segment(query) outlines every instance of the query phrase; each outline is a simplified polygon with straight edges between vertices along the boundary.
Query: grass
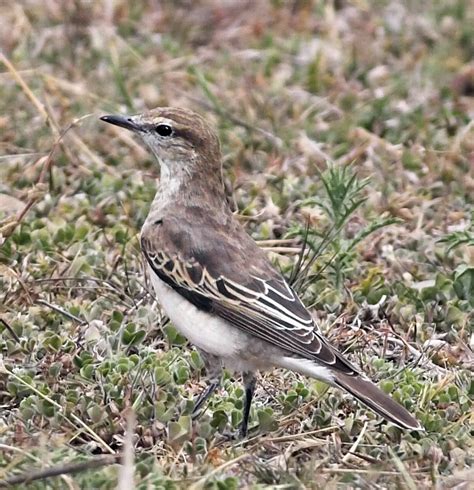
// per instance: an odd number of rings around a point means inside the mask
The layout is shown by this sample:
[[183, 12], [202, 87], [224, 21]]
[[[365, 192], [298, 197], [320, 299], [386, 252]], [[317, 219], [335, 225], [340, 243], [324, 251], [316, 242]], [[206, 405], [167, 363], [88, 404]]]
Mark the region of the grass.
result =
[[[473, 197], [474, 113], [472, 53], [474, 21], [468, 0], [417, 2], [255, 2], [244, 8], [242, 2], [69, 2], [33, 0], [24, 4], [12, 2], [2, 8], [0, 75], [0, 308], [0, 481], [10, 479], [14, 488], [24, 488], [24, 473], [35, 478], [29, 488], [310, 488], [448, 488], [472, 482], [472, 337], [474, 297]], [[157, 165], [129, 134], [98, 122], [101, 113], [137, 112], [160, 105], [188, 106], [203, 113], [217, 126], [223, 146], [225, 176], [242, 222], [299, 290], [330, 340], [422, 421], [425, 433], [406, 433], [383, 422], [347, 396], [316, 381], [280, 369], [261, 375], [251, 416], [249, 440], [228, 442], [222, 434], [239, 426], [244, 390], [230, 372], [199, 421], [191, 423], [192, 398], [205, 384], [202, 360], [161, 314], [151, 292], [137, 238], [154, 194]], [[306, 250], [299, 275], [295, 274], [302, 245]]]

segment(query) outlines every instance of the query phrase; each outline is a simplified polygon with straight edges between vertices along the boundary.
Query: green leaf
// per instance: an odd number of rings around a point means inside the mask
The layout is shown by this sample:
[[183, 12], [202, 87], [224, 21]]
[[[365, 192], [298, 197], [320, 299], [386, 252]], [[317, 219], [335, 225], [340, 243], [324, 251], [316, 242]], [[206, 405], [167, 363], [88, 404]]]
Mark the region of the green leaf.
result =
[[171, 380], [171, 376], [168, 370], [161, 366], [159, 366], [154, 369], [154, 378], [156, 383], [160, 386], [164, 386], [170, 383]]
[[168, 425], [168, 440], [170, 444], [181, 444], [190, 438], [192, 431], [192, 421], [191, 417], [186, 415], [179, 418], [178, 422], [170, 422]]
[[194, 370], [199, 371], [204, 367], [204, 363], [198, 351], [194, 350], [192, 350], [190, 356], [190, 362], [191, 366]]
[[456, 270], [453, 285], [454, 290], [459, 299], [468, 300], [472, 304], [474, 304], [474, 267], [462, 266]]

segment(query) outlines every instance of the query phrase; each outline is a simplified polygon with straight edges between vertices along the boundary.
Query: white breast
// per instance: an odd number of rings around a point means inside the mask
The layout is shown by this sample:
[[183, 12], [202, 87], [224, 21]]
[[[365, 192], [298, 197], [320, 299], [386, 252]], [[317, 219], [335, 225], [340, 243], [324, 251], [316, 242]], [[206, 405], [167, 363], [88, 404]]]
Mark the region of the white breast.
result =
[[211, 354], [224, 358], [239, 358], [239, 352], [245, 351], [248, 343], [248, 336], [234, 327], [230, 326], [225, 320], [200, 310], [161, 280], [151, 269], [150, 275], [156, 294], [157, 299], [165, 312], [179, 332], [188, 339], [196, 346]]

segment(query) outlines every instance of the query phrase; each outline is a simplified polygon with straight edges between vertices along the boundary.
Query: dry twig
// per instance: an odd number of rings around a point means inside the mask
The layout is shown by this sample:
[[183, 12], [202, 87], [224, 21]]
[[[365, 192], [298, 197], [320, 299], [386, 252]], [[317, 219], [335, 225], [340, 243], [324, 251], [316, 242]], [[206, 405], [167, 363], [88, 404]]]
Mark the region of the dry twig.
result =
[[49, 478], [63, 475], [76, 473], [113, 464], [117, 463], [120, 459], [120, 455], [106, 455], [78, 463], [68, 463], [34, 471], [28, 471], [18, 475], [12, 476], [0, 481], [0, 488], [6, 488], [14, 485], [27, 484], [36, 480], [43, 480]]

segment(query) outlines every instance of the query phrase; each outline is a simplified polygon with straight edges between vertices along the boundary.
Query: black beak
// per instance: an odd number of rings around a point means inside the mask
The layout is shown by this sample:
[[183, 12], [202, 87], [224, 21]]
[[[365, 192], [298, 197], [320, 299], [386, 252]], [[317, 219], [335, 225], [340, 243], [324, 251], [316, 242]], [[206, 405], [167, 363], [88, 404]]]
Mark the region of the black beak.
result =
[[137, 124], [132, 121], [131, 117], [127, 116], [115, 115], [107, 115], [100, 117], [101, 120], [114, 125], [133, 131], [143, 131]]

